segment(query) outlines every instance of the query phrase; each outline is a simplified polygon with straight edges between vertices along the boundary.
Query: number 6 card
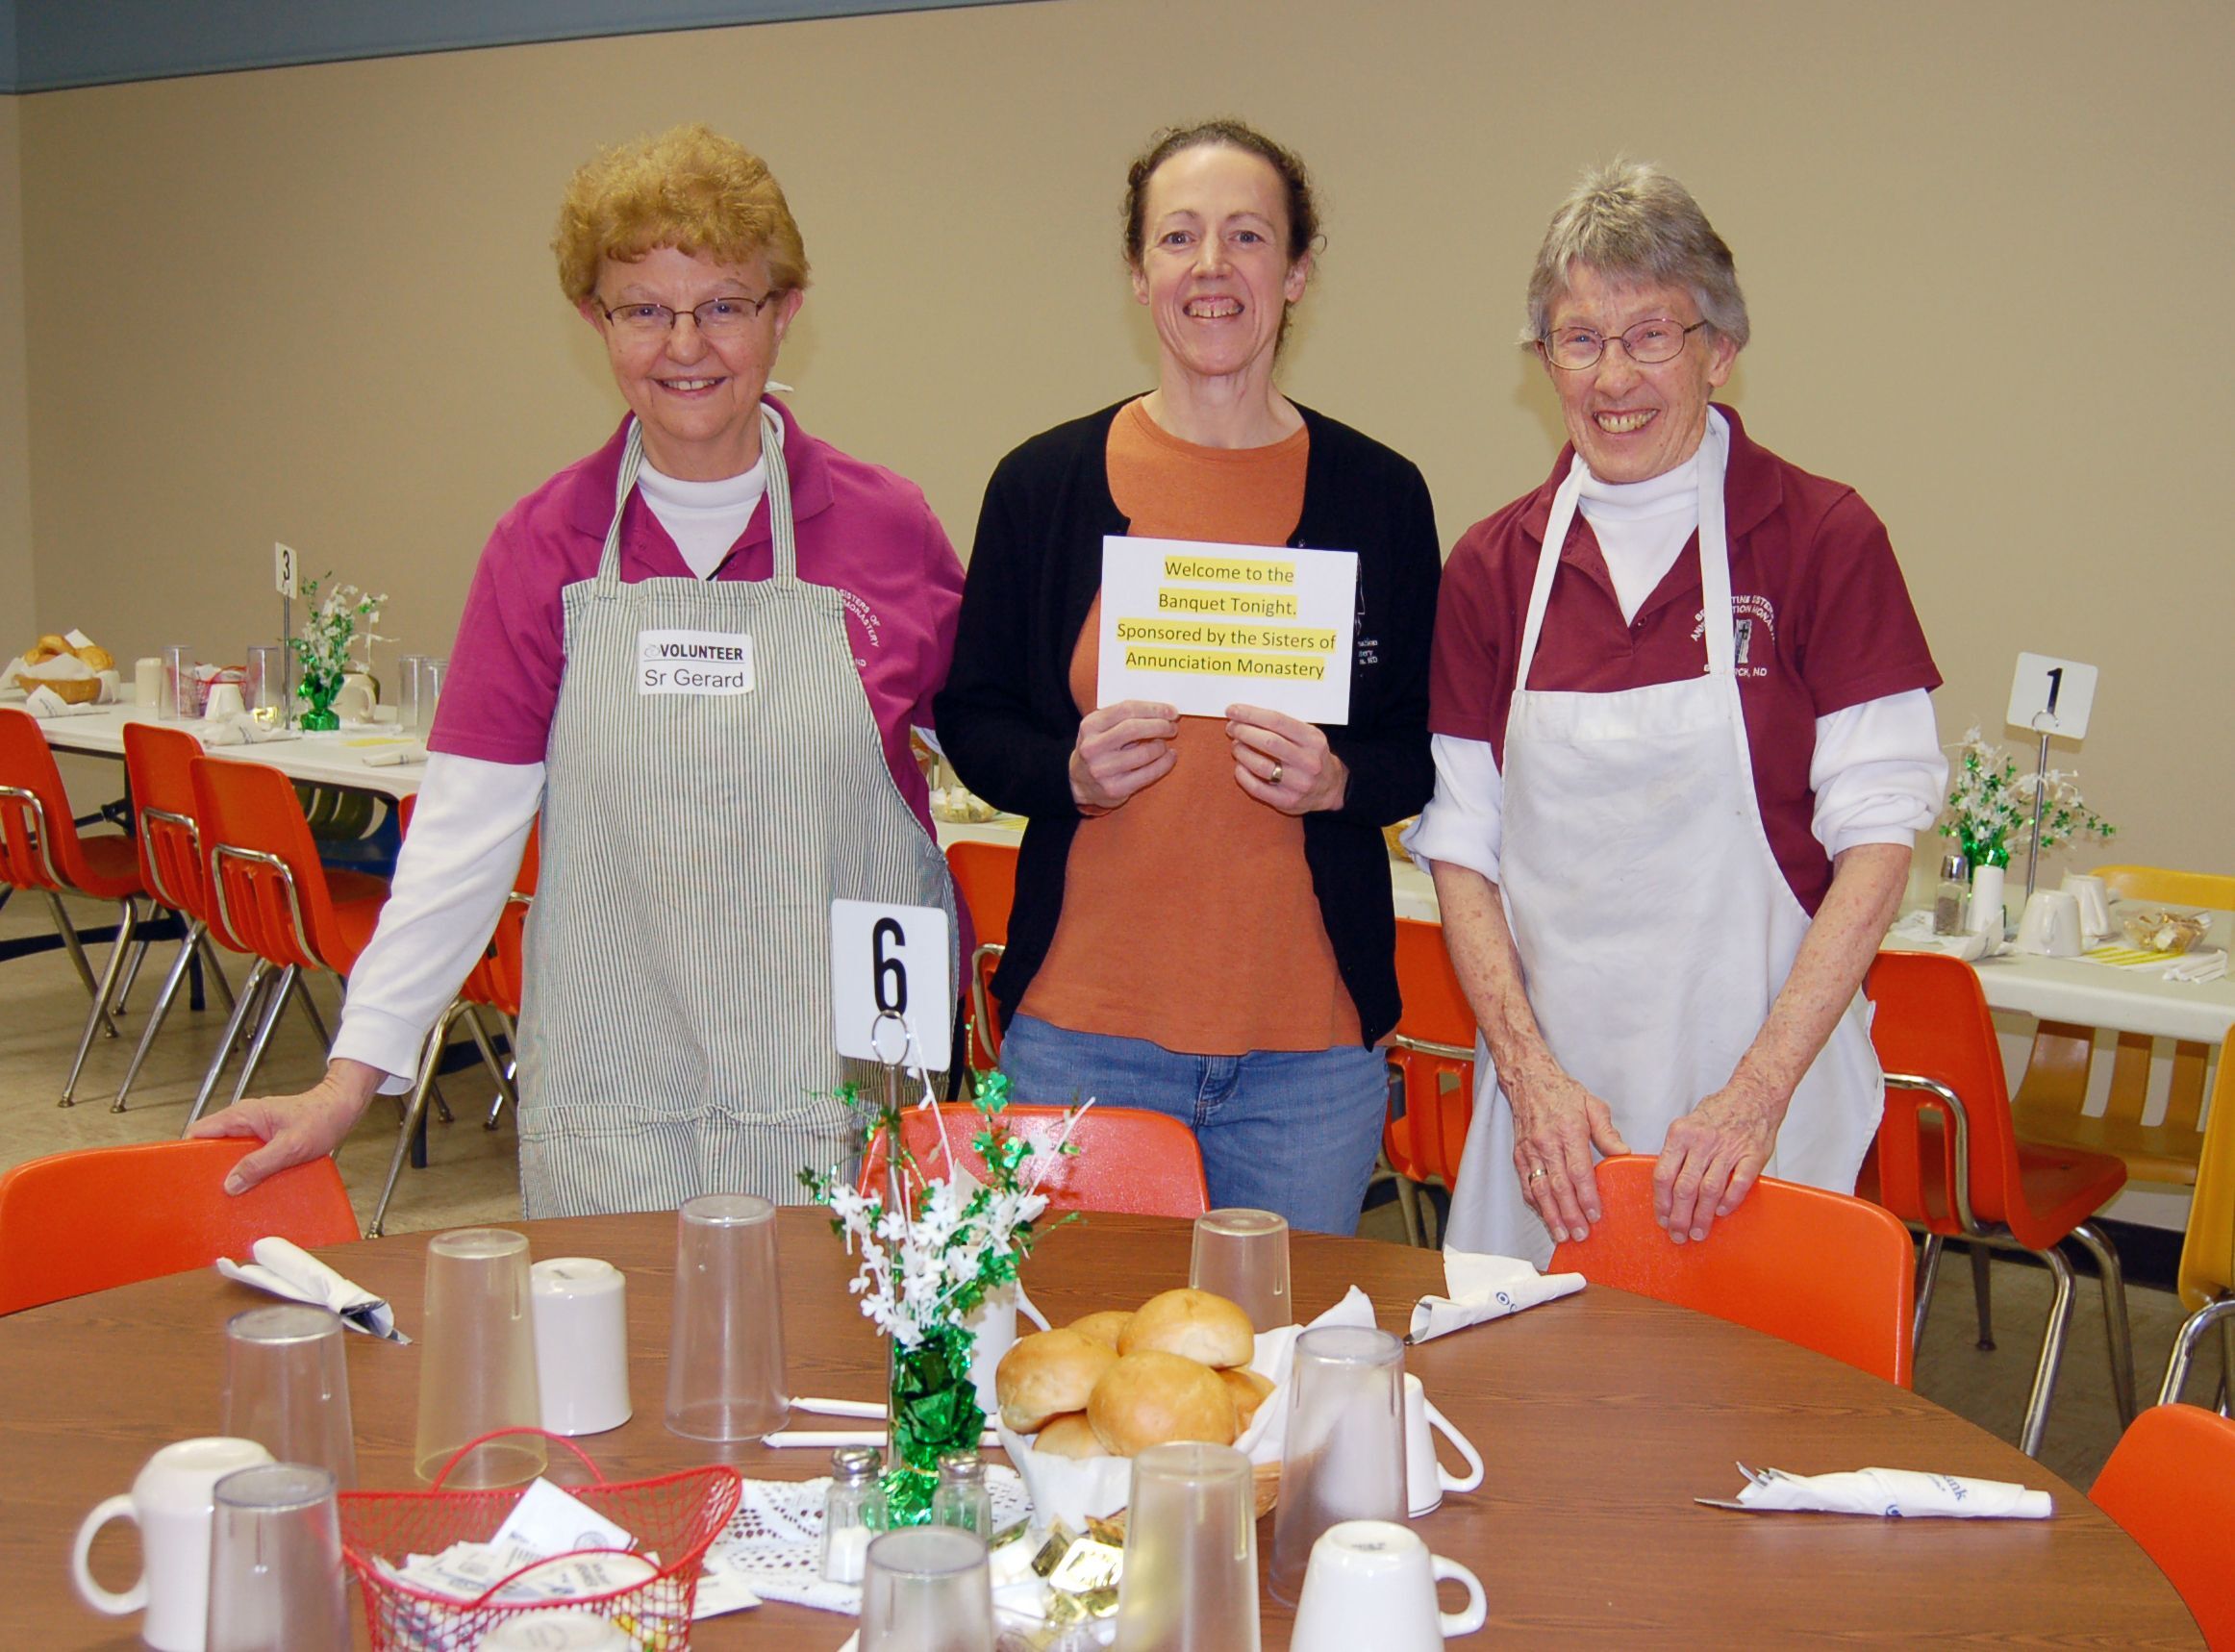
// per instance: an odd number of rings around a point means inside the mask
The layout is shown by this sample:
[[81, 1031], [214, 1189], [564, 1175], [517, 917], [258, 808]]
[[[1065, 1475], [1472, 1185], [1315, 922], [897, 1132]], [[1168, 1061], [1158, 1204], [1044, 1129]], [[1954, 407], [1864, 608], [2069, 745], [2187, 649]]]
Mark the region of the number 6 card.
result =
[[831, 957], [834, 1044], [840, 1055], [943, 1072], [948, 1065], [955, 990], [951, 976], [952, 947], [949, 918], [944, 910], [838, 898], [831, 903]]

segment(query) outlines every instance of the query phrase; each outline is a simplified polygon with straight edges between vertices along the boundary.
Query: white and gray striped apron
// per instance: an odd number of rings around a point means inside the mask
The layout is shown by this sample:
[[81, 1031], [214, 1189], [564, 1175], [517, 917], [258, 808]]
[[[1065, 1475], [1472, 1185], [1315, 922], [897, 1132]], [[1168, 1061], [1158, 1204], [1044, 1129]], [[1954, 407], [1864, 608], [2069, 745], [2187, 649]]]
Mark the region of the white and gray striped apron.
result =
[[[527, 926], [519, 1073], [520, 1170], [526, 1217], [661, 1210], [706, 1191], [753, 1192], [786, 1203], [804, 1199], [798, 1172], [844, 1163], [860, 1149], [856, 1120], [828, 1094], [846, 1077], [868, 1078], [834, 1054], [829, 997], [829, 906], [834, 896], [954, 909], [943, 858], [897, 791], [845, 629], [841, 590], [799, 580], [781, 419], [762, 409], [774, 577], [753, 582], [618, 578], [622, 515], [641, 461], [641, 434], [632, 420], [597, 575], [564, 588], [565, 665], [547, 751], [540, 885]], [[640, 692], [641, 634], [665, 629], [750, 636], [750, 690], [731, 693]]]

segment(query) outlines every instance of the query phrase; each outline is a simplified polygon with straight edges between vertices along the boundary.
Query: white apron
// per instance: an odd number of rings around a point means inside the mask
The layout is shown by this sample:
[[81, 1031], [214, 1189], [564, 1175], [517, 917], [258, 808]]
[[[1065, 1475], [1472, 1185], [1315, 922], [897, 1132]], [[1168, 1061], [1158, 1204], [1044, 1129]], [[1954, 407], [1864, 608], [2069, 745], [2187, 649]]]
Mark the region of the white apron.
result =
[[[1759, 810], [1736, 673], [1723, 486], [1729, 440], [1724, 420], [1711, 410], [1697, 472], [1706, 667], [1700, 677], [1599, 694], [1526, 688], [1562, 548], [1574, 516], [1586, 465], [1579, 455], [1556, 494], [1530, 596], [1503, 751], [1501, 892], [1533, 1010], [1552, 1054], [1570, 1075], [1606, 1102], [1632, 1151], [1658, 1154], [1670, 1125], [1725, 1084], [1763, 1025], [1811, 922], [1771, 853]], [[1882, 1082], [1859, 991], [1797, 1088], [1765, 1173], [1849, 1193], [1881, 1114]], [[1547, 1263], [1552, 1237], [1520, 1195], [1512, 1113], [1478, 1034], [1476, 1107], [1452, 1200], [1448, 1245]]]
[[[798, 1171], [844, 1163], [859, 1151], [859, 1122], [828, 1094], [847, 1075], [866, 1082], [868, 1070], [835, 1056], [829, 995], [829, 902], [837, 895], [954, 910], [943, 859], [897, 790], [852, 653], [839, 589], [799, 579], [781, 419], [763, 408], [773, 577], [754, 582], [618, 578], [621, 516], [641, 462], [640, 432], [632, 421], [597, 576], [564, 589], [565, 666], [548, 747], [540, 888], [527, 921], [519, 1073], [521, 1189], [527, 1217], [669, 1209], [702, 1191], [753, 1192], [786, 1203], [804, 1200]], [[750, 637], [751, 688], [740, 693], [640, 693], [638, 680], [644, 633], [665, 629]]]

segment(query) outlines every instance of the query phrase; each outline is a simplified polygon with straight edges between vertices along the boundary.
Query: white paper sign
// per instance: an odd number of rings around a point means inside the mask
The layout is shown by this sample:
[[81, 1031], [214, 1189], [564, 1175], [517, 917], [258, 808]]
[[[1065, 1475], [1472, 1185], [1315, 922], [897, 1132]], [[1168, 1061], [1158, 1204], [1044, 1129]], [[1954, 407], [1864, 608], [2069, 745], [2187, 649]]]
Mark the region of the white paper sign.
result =
[[943, 1071], [948, 1066], [955, 989], [951, 975], [952, 944], [948, 915], [941, 909], [840, 899], [831, 903], [831, 951], [834, 1044], [841, 1055], [882, 1063], [899, 1061], [909, 1067]]
[[754, 685], [752, 638], [748, 633], [724, 633], [679, 629], [649, 629], [639, 632], [637, 683], [640, 695], [662, 694], [729, 695], [750, 692]]
[[2018, 659], [2007, 719], [2010, 724], [2036, 732], [2078, 739], [2085, 735], [2098, 674], [2095, 665], [2036, 654], [2022, 652]]
[[283, 543], [275, 542], [273, 547], [275, 587], [279, 594], [290, 598], [297, 596], [297, 554], [294, 549]]
[[1347, 722], [1358, 560], [1355, 552], [1185, 541], [1109, 536], [1104, 539], [1097, 704], [1138, 699], [1170, 703], [1184, 715], [1221, 716], [1235, 703], [1261, 707], [1322, 725]]

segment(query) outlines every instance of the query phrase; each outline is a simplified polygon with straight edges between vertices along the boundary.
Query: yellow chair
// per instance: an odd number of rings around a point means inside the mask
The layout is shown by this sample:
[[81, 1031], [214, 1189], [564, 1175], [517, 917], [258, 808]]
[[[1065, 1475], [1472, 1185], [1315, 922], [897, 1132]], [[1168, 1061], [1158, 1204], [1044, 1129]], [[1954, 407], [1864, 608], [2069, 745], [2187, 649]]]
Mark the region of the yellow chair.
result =
[[2235, 1030], [2222, 1044], [2176, 1280], [2177, 1290], [2190, 1315], [2175, 1338], [2159, 1401], [2162, 1406], [2178, 1401], [2197, 1341], [2215, 1323], [2222, 1325], [2224, 1384], [2235, 1385]]
[[[2131, 1180], [2177, 1185], [2194, 1183], [2201, 1145], [2200, 1114], [2209, 1047], [2182, 1040], [2173, 1045], [2168, 1104], [2161, 1123], [2145, 1125], [2142, 1117], [2148, 1089], [2153, 1039], [2140, 1033], [2118, 1034], [2106, 1110], [2100, 1117], [2084, 1114], [2097, 1029], [2044, 1020], [2037, 1029], [2022, 1083], [2012, 1102], [2019, 1135], [2029, 1140], [2116, 1156], [2126, 1163]], [[2115, 898], [2235, 910], [2235, 876], [2134, 865], [2097, 867]]]

